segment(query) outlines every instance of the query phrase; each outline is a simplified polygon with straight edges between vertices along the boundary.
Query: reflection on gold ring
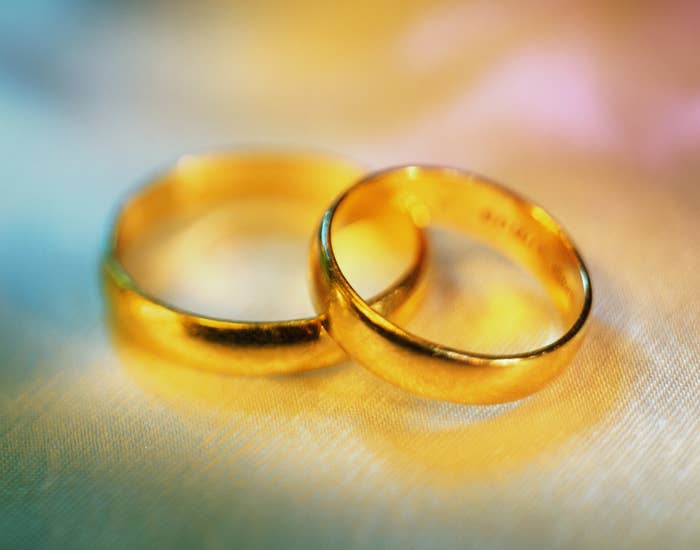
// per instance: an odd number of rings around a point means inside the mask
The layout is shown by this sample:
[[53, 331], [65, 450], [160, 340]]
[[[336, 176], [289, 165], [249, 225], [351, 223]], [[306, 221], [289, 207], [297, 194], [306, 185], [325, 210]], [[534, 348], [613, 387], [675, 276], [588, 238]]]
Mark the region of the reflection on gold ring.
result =
[[[168, 358], [151, 352], [113, 326], [111, 334], [126, 371], [151, 395], [174, 409], [185, 422], [197, 425], [203, 416], [215, 418], [217, 438], [239, 438], [240, 433], [227, 433], [226, 428], [235, 417], [237, 430], [250, 431], [254, 440], [244, 452], [254, 461], [261, 444], [270, 439], [285, 439], [295, 446], [301, 430], [311, 447], [326, 445], [333, 434], [341, 434], [360, 445], [372, 460], [381, 462], [390, 474], [414, 483], [439, 484], [448, 488], [457, 481], [508, 473], [551, 454], [578, 434], [590, 432], [620, 404], [625, 384], [622, 373], [628, 370], [631, 343], [613, 328], [594, 320], [580, 356], [551, 386], [520, 402], [483, 408], [426, 400], [384, 383], [367, 371], [343, 365], [293, 376], [272, 376], [261, 378], [229, 377], [182, 367]], [[347, 469], [344, 456], [335, 454], [329, 468]], [[281, 455], [278, 459], [284, 463], [295, 458]]]

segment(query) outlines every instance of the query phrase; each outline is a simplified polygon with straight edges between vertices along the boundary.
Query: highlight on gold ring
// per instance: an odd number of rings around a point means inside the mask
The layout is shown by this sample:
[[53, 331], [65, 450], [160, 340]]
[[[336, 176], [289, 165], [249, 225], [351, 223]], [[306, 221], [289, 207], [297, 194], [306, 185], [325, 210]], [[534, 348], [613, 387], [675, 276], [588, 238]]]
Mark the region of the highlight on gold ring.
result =
[[[592, 305], [592, 290], [588, 271], [571, 238], [545, 210], [505, 188], [482, 177], [454, 169], [424, 166], [408, 166], [388, 170], [367, 176], [337, 199], [325, 213], [310, 254], [310, 274], [316, 311], [323, 316], [326, 330], [351, 357], [387, 381], [422, 396], [459, 403], [488, 404], [516, 400], [537, 391], [554, 378], [574, 356], [582, 341]], [[426, 340], [401, 328], [361, 298], [346, 277], [336, 257], [334, 242], [341, 227], [372, 215], [379, 208], [400, 212], [421, 229], [436, 224], [460, 231], [485, 242], [525, 268], [541, 282], [557, 309], [566, 331], [553, 342], [537, 349], [506, 355], [491, 355], [465, 351]]]
[[[276, 198], [303, 201], [305, 215], [313, 217], [312, 228], [332, 198], [356, 180], [364, 171], [355, 164], [330, 155], [255, 150], [183, 157], [174, 167], [131, 195], [118, 211], [103, 264], [103, 284], [111, 320], [143, 345], [190, 366], [231, 374], [252, 374], [289, 373], [328, 366], [343, 361], [345, 354], [323, 329], [321, 316], [280, 321], [259, 322], [225, 319], [195, 313], [166, 302], [142, 288], [124, 262], [124, 257], [157, 225], [164, 225], [173, 214], [188, 220], [227, 201]], [[394, 282], [369, 301], [384, 314], [400, 318], [410, 312], [419, 298], [426, 253], [426, 242], [422, 231], [400, 219], [395, 222], [411, 235], [411, 261], [407, 268]]]

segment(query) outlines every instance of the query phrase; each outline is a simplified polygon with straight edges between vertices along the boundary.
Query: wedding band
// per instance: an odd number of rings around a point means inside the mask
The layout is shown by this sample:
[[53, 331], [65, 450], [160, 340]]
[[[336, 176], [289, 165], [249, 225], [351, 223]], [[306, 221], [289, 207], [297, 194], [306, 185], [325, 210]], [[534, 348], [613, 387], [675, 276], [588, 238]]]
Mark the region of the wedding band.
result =
[[[103, 262], [105, 291], [113, 322], [144, 344], [194, 367], [234, 374], [251, 374], [286, 373], [318, 368], [334, 364], [344, 359], [345, 355], [323, 329], [321, 316], [286, 321], [250, 322], [213, 318], [184, 310], [167, 303], [143, 290], [123, 265], [124, 255], [157, 224], [174, 214], [193, 217], [224, 202], [242, 199], [275, 197], [287, 200], [301, 200], [320, 215], [333, 197], [362, 174], [361, 168], [349, 162], [331, 157], [295, 153], [243, 152], [242, 153], [183, 157], [172, 170], [162, 175], [130, 197], [122, 206], [116, 218], [109, 246]], [[415, 241], [417, 246], [408, 270], [386, 290], [369, 301], [383, 313], [397, 315], [411, 304], [420, 286], [426, 252], [425, 236], [419, 232]]]
[[[516, 400], [537, 391], [555, 377], [572, 358], [581, 343], [592, 302], [591, 284], [586, 266], [570, 238], [553, 218], [541, 208], [498, 185], [475, 175], [448, 168], [409, 166], [389, 170], [368, 176], [340, 196], [324, 214], [310, 255], [312, 291], [317, 312], [324, 315], [324, 327], [348, 355], [387, 381], [422, 396], [459, 403], [488, 404]], [[529, 270], [544, 285], [561, 315], [566, 332], [553, 343], [532, 351], [508, 355], [490, 355], [468, 352], [437, 344], [405, 331], [363, 301], [341, 271], [334, 252], [333, 240], [336, 229], [369, 215], [368, 209], [377, 205], [405, 212], [419, 228], [435, 223], [464, 232], [484, 241]]]

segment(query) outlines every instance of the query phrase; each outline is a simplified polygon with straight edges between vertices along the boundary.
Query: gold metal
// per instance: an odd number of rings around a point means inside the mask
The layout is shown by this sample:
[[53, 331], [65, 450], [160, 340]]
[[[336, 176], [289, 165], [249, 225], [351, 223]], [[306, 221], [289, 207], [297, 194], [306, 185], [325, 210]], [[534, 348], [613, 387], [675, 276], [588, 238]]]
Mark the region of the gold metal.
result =
[[[370, 175], [341, 195], [325, 213], [310, 254], [312, 287], [315, 307], [324, 316], [325, 328], [351, 357], [387, 381], [419, 395], [458, 403], [487, 404], [512, 401], [533, 393], [552, 380], [573, 357], [581, 342], [592, 305], [592, 289], [587, 269], [573, 242], [554, 219], [544, 210], [506, 189], [479, 176], [448, 168], [407, 166]], [[541, 281], [560, 312], [566, 331], [558, 340], [539, 349], [522, 353], [500, 356], [472, 353], [436, 344], [403, 330], [363, 300], [344, 276], [335, 255], [333, 241], [336, 231], [345, 225], [374, 214], [378, 207], [408, 214], [418, 228], [434, 223], [464, 232], [484, 241], [525, 267]]]
[[[323, 329], [321, 317], [272, 322], [247, 322], [213, 318], [186, 311], [164, 302], [141, 289], [124, 266], [123, 256], [159, 223], [167, 222], [174, 213], [184, 217], [195, 216], [227, 201], [252, 198], [302, 200], [312, 212], [320, 214], [334, 196], [362, 175], [362, 169], [354, 164], [332, 157], [304, 154], [254, 151], [182, 158], [172, 170], [162, 175], [128, 199], [117, 215], [109, 247], [104, 260], [104, 288], [113, 321], [147, 347], [192, 366], [231, 374], [250, 374], [289, 373], [332, 365], [344, 359], [345, 355]], [[415, 300], [410, 300], [419, 288], [426, 254], [425, 238], [421, 232], [414, 241], [413, 260], [407, 271], [386, 290], [370, 300], [382, 312], [397, 315], [406, 310]], [[415, 230], [410, 225], [403, 230]]]

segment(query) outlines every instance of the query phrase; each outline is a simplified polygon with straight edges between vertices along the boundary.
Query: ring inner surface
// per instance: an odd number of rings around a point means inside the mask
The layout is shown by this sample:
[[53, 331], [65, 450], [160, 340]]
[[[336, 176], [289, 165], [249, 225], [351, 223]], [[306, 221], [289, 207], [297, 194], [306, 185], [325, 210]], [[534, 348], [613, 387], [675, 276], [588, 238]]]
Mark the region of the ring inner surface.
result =
[[[245, 246], [265, 243], [273, 237], [288, 236], [286, 241], [306, 254], [306, 241], [317, 221], [319, 214], [332, 198], [361, 174], [360, 167], [337, 160], [312, 157], [267, 155], [262, 153], [239, 156], [186, 157], [172, 170], [141, 190], [125, 203], [115, 226], [112, 252], [137, 290], [155, 301], [180, 311], [180, 301], [163, 292], [165, 280], [178, 280], [188, 273], [197, 273], [191, 264], [202, 263], [208, 259], [204, 251], [221, 244]], [[187, 292], [187, 284], [184, 288], [188, 311], [215, 310], [217, 318], [228, 318], [232, 300], [210, 298], [207, 305], [207, 289]], [[305, 309], [306, 303], [296, 293], [285, 302], [285, 295], [277, 297], [278, 304], [268, 314], [281, 310], [279, 315]], [[199, 284], [223, 278], [223, 273], [202, 266], [204, 278]], [[246, 282], [248, 264], [223, 268]], [[276, 283], [262, 274], [252, 282], [258, 286]], [[230, 281], [228, 298], [242, 295], [240, 289]], [[272, 253], [284, 253], [283, 242], [270, 249]], [[284, 258], [280, 256], [277, 266], [284, 268]], [[265, 259], [265, 268], [274, 263], [273, 259]], [[299, 272], [304, 274], [301, 260]], [[248, 292], [252, 301], [255, 292]], [[248, 312], [256, 316], [255, 308]], [[264, 250], [256, 252], [259, 257]]]
[[380, 174], [353, 189], [337, 206], [331, 229], [332, 242], [336, 230], [361, 218], [379, 215], [382, 209], [390, 208], [408, 214], [418, 226], [424, 227], [433, 224], [464, 233], [494, 248], [516, 263], [523, 266], [541, 282], [553, 301], [567, 330], [575, 325], [581, 318], [589, 292], [588, 281], [582, 270], [583, 264], [572, 243], [556, 222], [543, 210], [493, 183], [454, 170], [411, 167], [401, 170]]

